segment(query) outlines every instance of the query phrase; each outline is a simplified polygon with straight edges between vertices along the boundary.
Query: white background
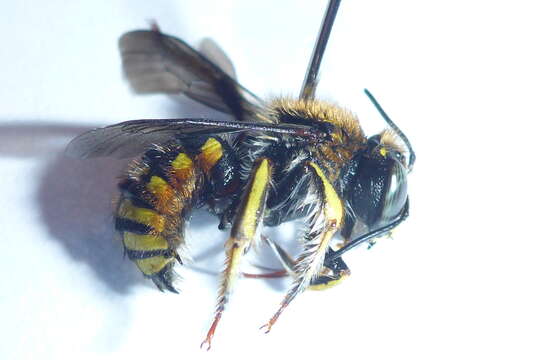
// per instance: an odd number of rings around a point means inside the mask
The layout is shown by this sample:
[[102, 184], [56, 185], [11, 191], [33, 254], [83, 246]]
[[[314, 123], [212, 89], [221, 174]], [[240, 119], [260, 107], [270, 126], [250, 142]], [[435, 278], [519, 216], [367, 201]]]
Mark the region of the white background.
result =
[[[368, 134], [378, 130], [383, 123], [361, 90], [367, 86], [411, 139], [419, 159], [410, 180], [411, 216], [392, 239], [383, 239], [372, 250], [359, 249], [345, 255], [354, 275], [337, 288], [324, 292], [305, 292], [289, 307], [268, 336], [257, 330], [275, 312], [289, 280], [265, 281], [241, 279], [219, 327], [210, 353], [198, 349], [211, 322], [217, 286], [216, 275], [185, 269], [181, 295], [159, 293], [122, 255], [121, 245], [113, 240], [110, 211], [116, 178], [125, 164], [109, 159], [82, 161], [62, 158], [61, 151], [70, 138], [87, 129], [130, 119], [216, 114], [187, 101], [179, 104], [164, 96], [134, 96], [122, 78], [116, 41], [123, 32], [148, 26], [148, 20], [155, 19], [165, 32], [179, 36], [194, 44], [204, 37], [213, 37], [234, 60], [241, 83], [261, 96], [298, 93], [326, 1], [59, 1], [16, 1], [2, 3], [0, 65], [0, 359], [226, 358], [260, 358], [459, 359], [538, 359], [540, 355], [538, 208], [538, 138], [540, 82], [539, 25], [536, 1], [343, 1], [324, 61], [317, 95], [338, 102], [356, 112]], [[211, 216], [197, 213], [191, 227], [191, 243], [209, 248], [196, 256], [202, 269], [219, 262], [224, 239]]]

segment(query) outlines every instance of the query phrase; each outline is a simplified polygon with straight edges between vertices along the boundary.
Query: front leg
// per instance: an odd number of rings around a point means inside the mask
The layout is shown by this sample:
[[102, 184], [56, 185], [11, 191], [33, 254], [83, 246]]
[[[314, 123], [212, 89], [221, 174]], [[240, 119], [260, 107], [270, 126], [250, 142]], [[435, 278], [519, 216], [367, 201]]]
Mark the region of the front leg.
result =
[[241, 258], [249, 248], [253, 240], [257, 234], [261, 219], [264, 213], [266, 200], [271, 176], [271, 165], [269, 159], [263, 158], [255, 162], [252, 169], [250, 178], [243, 192], [242, 198], [233, 223], [230, 236], [225, 245], [226, 249], [226, 259], [225, 270], [223, 271], [213, 323], [210, 328], [205, 339], [201, 344], [202, 348], [206, 343], [208, 351], [211, 346], [211, 341], [222, 314], [224, 310], [234, 283], [238, 276]]
[[[328, 256], [331, 256], [334, 252], [331, 247], [329, 247], [321, 271], [312, 279], [308, 288], [311, 290], [325, 290], [333, 287], [340, 283], [351, 274], [351, 273], [348, 267], [341, 257], [335, 259], [330, 261], [327, 261]], [[296, 264], [295, 260], [282, 248], [277, 243], [265, 236], [261, 236], [261, 237], [273, 251], [284, 268], [284, 270], [266, 274], [243, 274], [245, 276], [257, 278], [270, 277], [279, 277], [289, 275], [294, 279], [298, 276], [294, 271]]]
[[265, 328], [268, 333], [283, 311], [292, 301], [295, 297], [309, 286], [320, 271], [323, 265], [326, 253], [329, 247], [330, 242], [333, 236], [341, 226], [343, 221], [344, 215], [343, 203], [332, 185], [320, 167], [313, 162], [309, 161], [305, 163], [305, 169], [309, 173], [310, 183], [309, 196], [315, 195], [315, 202], [311, 205], [312, 213], [309, 217], [309, 229], [304, 238], [304, 248], [294, 267], [294, 273], [297, 275], [291, 287], [282, 301], [278, 310], [269, 321], [261, 328]]

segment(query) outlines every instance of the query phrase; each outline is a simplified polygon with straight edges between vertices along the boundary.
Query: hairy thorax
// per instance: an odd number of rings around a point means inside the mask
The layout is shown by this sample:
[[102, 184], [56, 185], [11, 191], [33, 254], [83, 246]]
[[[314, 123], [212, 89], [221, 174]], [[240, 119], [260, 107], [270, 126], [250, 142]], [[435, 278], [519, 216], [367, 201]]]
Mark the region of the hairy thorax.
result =
[[331, 128], [331, 135], [330, 139], [303, 147], [307, 156], [319, 163], [324, 168], [331, 182], [336, 180], [343, 165], [350, 161], [355, 153], [365, 144], [366, 140], [358, 119], [353, 113], [334, 104], [318, 100], [300, 100], [289, 98], [277, 98], [269, 102], [267, 121], [279, 123], [287, 123], [310, 126], [319, 124]]

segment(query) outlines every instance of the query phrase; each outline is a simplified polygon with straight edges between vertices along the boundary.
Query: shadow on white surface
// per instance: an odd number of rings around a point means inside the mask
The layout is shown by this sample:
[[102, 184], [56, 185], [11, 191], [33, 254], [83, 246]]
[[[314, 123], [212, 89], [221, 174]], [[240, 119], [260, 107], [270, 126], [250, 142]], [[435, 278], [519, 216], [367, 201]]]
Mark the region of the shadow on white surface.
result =
[[[0, 126], [0, 157], [31, 158], [39, 158], [43, 161], [38, 186], [35, 192], [41, 220], [51, 236], [43, 238], [55, 240], [73, 260], [86, 264], [93, 272], [99, 280], [117, 293], [126, 294], [133, 285], [153, 285], [144, 278], [133, 264], [124, 257], [122, 245], [115, 233], [112, 218], [114, 207], [114, 200], [117, 196], [117, 181], [130, 160], [121, 160], [106, 158], [82, 160], [66, 157], [63, 152], [67, 141], [92, 127], [68, 126], [48, 121], [48, 124], [27, 122], [20, 122]], [[189, 225], [188, 242], [192, 251], [193, 262], [186, 266], [193, 270], [211, 276], [216, 280], [223, 263], [223, 244], [228, 232], [217, 230], [218, 219], [203, 210], [195, 210]], [[251, 251], [250, 263], [271, 268], [279, 268], [279, 263], [274, 259], [272, 252], [263, 245]], [[286, 281], [282, 279], [249, 280], [250, 281], [265, 281], [275, 290], [281, 292], [286, 289]], [[275, 238], [279, 235], [279, 229], [268, 229], [267, 233]], [[251, 272], [264, 271], [260, 269]]]
[[74, 260], [86, 263], [102, 281], [115, 291], [125, 293], [130, 286], [143, 280], [140, 275], [128, 262], [123, 260], [121, 242], [113, 241], [114, 237], [111, 214], [113, 193], [115, 194], [116, 180], [126, 162], [109, 159], [100, 159], [84, 161], [65, 157], [62, 150], [67, 140], [91, 128], [73, 127], [51, 122], [47, 124], [26, 122], [17, 124], [4, 125], [0, 126], [0, 157], [10, 157], [39, 158], [42, 162], [42, 172], [39, 176], [39, 184], [35, 192], [40, 216], [50, 235], [43, 239], [52, 239], [58, 242]]

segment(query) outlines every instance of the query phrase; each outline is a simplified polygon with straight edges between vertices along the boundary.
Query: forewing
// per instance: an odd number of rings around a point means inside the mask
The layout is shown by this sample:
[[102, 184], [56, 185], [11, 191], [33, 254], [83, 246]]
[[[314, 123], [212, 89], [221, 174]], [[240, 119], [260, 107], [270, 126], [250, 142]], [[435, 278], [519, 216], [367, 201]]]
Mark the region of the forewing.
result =
[[213, 135], [237, 132], [253, 131], [274, 134], [285, 134], [299, 138], [312, 139], [317, 139], [322, 136], [316, 129], [300, 125], [255, 123], [204, 119], [189, 119], [160, 119], [132, 120], [101, 128], [94, 129], [78, 136], [69, 143], [66, 149], [66, 154], [71, 157], [80, 158], [89, 158], [113, 155], [118, 158], [126, 158], [136, 156], [148, 149], [152, 144], [163, 144], [175, 139], [179, 140], [199, 136]]
[[252, 118], [262, 105], [261, 100], [237, 83], [233, 76], [226, 72], [235, 74], [231, 62], [214, 43], [207, 43], [202, 49], [222, 65], [216, 64], [181, 40], [161, 33], [157, 30], [140, 30], [124, 34], [119, 40], [119, 44], [124, 72], [132, 87], [138, 93], [154, 93], [183, 94], [214, 109], [231, 114], [240, 121]]
[[208, 125], [201, 121], [201, 125], [195, 123], [200, 119], [166, 119], [164, 120], [138, 120], [128, 121], [101, 128], [97, 128], [82, 134], [71, 141], [66, 148], [66, 154], [71, 157], [78, 158], [93, 158], [113, 155], [118, 158], [125, 158], [137, 156], [154, 144], [162, 144], [172, 140], [206, 134], [210, 132], [214, 134], [237, 131], [237, 129], [232, 129], [215, 125]]

